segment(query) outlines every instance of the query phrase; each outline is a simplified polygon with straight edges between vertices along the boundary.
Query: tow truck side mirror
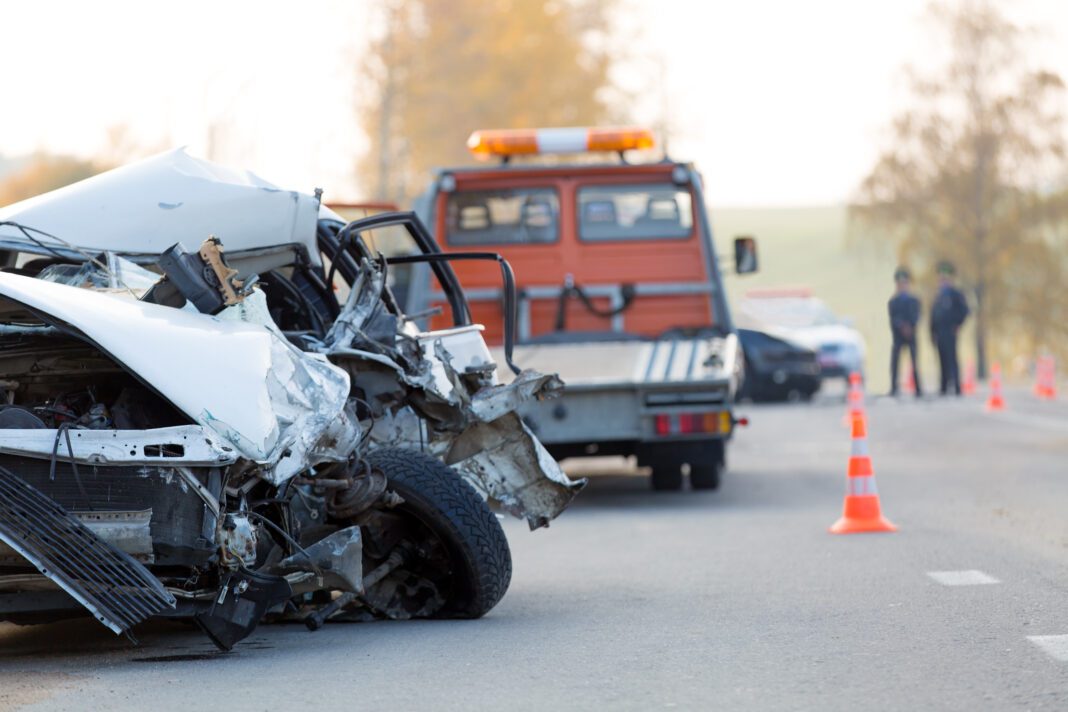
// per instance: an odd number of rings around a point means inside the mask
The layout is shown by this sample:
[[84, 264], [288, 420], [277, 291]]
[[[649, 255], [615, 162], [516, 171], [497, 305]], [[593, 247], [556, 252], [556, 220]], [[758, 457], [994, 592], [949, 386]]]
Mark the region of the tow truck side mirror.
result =
[[735, 274], [746, 274], [758, 271], [758, 256], [756, 239], [751, 236], [740, 236], [735, 238], [734, 243]]

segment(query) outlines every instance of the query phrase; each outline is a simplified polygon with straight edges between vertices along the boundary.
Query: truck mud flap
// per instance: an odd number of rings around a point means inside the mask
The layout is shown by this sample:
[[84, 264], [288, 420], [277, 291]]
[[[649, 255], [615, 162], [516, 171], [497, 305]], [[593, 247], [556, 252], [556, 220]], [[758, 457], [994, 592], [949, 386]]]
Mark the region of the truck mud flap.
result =
[[127, 633], [134, 625], [175, 606], [175, 599], [143, 565], [97, 536], [85, 525], [54, 501], [5, 468], [0, 467], [0, 539], [17, 552], [87, 609], [97, 620], [117, 634]]

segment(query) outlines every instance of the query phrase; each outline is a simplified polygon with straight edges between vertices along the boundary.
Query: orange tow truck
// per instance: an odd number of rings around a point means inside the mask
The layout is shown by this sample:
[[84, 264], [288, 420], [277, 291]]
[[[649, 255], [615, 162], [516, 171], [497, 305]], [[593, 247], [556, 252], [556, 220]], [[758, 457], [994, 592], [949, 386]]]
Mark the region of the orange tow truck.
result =
[[[415, 208], [444, 251], [488, 250], [503, 255], [514, 268], [518, 290], [516, 364], [559, 374], [567, 385], [561, 399], [534, 404], [522, 412], [525, 420], [555, 457], [635, 454], [640, 465], [651, 467], [654, 489], [681, 489], [687, 472], [692, 489], [716, 489], [725, 463], [725, 448], [737, 423], [731, 406], [742, 374], [743, 359], [724, 290], [698, 172], [691, 164], [666, 160], [642, 163], [627, 162], [628, 152], [653, 148], [653, 133], [639, 128], [569, 128], [555, 129], [475, 131], [467, 144], [476, 157], [500, 160], [486, 167], [440, 169]], [[487, 325], [486, 339], [491, 345], [503, 343], [501, 306], [500, 275], [474, 262], [457, 262], [453, 267], [465, 287], [474, 321]], [[410, 277], [407, 312], [431, 311], [444, 302], [431, 278]], [[756, 248], [752, 237], [735, 240], [735, 273], [756, 271]], [[531, 163], [519, 157], [568, 153], [579, 157], [569, 162]], [[432, 325], [444, 326], [443, 316], [436, 316]]]

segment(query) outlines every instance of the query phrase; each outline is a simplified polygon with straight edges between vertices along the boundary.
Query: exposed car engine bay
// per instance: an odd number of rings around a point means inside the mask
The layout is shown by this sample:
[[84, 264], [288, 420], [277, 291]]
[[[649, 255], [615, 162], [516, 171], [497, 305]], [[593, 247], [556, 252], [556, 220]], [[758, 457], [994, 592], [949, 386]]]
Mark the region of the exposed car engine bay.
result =
[[97, 349], [52, 329], [41, 328], [38, 335], [29, 333], [0, 341], [0, 428], [20, 428], [140, 429], [185, 425], [191, 423], [167, 402], [142, 384]]

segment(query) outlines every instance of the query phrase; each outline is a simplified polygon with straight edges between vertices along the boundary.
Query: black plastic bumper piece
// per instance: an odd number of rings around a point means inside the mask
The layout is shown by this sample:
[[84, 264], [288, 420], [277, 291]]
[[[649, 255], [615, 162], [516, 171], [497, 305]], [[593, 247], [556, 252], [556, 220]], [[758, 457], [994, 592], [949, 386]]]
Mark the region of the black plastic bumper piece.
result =
[[291, 586], [285, 578], [241, 569], [227, 576], [220, 588], [216, 599], [208, 610], [195, 616], [195, 621], [220, 649], [229, 650], [238, 642], [248, 636], [260, 622], [268, 609], [274, 605], [285, 601], [293, 596]]

